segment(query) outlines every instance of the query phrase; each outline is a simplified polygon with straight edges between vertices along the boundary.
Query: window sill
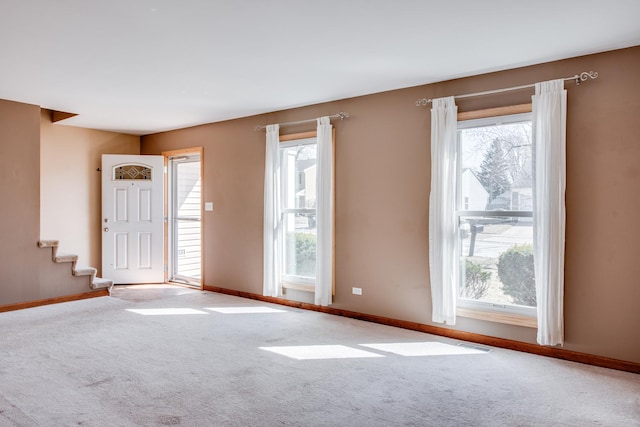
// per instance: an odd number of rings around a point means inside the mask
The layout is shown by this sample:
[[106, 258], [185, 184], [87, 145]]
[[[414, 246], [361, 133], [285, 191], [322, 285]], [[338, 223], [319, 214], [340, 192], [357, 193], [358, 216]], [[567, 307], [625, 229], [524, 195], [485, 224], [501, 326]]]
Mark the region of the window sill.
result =
[[290, 282], [286, 282], [282, 281], [282, 287], [285, 289], [290, 289], [308, 292], [315, 292], [315, 285], [311, 284], [296, 283]]
[[537, 328], [537, 321], [536, 317], [527, 316], [518, 314], [492, 311], [491, 311], [457, 307], [456, 312], [457, 316], [495, 322], [515, 325], [532, 328]]

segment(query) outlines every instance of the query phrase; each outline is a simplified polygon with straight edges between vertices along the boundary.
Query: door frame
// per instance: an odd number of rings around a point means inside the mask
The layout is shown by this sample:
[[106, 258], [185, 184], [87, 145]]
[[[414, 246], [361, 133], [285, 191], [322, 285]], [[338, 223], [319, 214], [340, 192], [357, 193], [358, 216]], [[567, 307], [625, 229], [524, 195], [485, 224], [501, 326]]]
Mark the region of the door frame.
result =
[[201, 214], [201, 256], [200, 263], [201, 269], [200, 290], [204, 290], [205, 278], [205, 274], [204, 261], [205, 257], [204, 236], [205, 235], [204, 206], [205, 183], [204, 176], [204, 151], [202, 146], [160, 152], [164, 159], [164, 224], [164, 264], [166, 267], [164, 273], [165, 282], [179, 284], [181, 283], [169, 281], [169, 195], [170, 188], [168, 179], [169, 177], [168, 169], [169, 158], [190, 155], [200, 155], [201, 194], [200, 208]]

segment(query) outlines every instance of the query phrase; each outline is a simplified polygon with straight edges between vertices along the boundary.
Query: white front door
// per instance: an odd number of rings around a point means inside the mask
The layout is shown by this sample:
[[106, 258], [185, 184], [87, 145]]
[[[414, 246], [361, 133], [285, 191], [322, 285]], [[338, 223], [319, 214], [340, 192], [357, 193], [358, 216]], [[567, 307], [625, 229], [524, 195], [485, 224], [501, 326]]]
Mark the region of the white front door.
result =
[[102, 277], [112, 280], [117, 284], [148, 283], [157, 283], [164, 282], [164, 190], [164, 156], [118, 155], [102, 155]]

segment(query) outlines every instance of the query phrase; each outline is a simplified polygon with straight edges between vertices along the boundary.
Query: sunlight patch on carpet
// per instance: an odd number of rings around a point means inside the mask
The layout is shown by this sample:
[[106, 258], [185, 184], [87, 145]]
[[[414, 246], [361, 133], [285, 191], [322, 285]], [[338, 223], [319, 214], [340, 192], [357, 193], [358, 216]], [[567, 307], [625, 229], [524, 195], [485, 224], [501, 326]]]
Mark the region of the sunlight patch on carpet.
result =
[[181, 315], [204, 314], [210, 314], [203, 311], [197, 310], [190, 308], [156, 308], [154, 309], [125, 309], [127, 311], [142, 315]]
[[268, 307], [258, 306], [248, 306], [244, 307], [207, 307], [204, 309], [216, 312], [226, 314], [249, 314], [272, 313], [284, 313], [287, 311], [272, 308]]
[[356, 358], [364, 358], [385, 357], [385, 356], [357, 349], [341, 345], [309, 345], [307, 346], [289, 346], [267, 347], [260, 347], [260, 349], [276, 353], [288, 357], [299, 360], [335, 359]]
[[170, 290], [183, 289], [187, 291], [192, 292], [195, 290], [184, 288], [177, 287], [172, 285], [160, 284], [137, 284], [133, 285], [116, 285], [116, 289], [138, 290], [142, 291], [152, 289], [166, 289]]
[[410, 342], [406, 343], [391, 343], [369, 344], [360, 344], [361, 346], [405, 356], [429, 356], [452, 355], [485, 354], [487, 352], [482, 350], [437, 342]]

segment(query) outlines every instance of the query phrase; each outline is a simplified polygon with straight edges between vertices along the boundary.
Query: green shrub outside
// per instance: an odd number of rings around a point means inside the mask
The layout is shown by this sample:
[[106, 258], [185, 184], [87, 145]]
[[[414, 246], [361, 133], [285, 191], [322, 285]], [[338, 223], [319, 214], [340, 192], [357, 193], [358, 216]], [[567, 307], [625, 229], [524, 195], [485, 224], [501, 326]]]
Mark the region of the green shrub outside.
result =
[[536, 306], [536, 296], [533, 255], [533, 247], [528, 243], [523, 245], [516, 245], [510, 248], [499, 256], [498, 265], [498, 275], [501, 282], [504, 293], [512, 297], [515, 304], [534, 307]]
[[315, 277], [316, 271], [316, 246], [317, 238], [316, 234], [310, 233], [288, 233], [286, 239], [286, 244], [288, 249], [287, 253], [295, 253], [296, 257], [287, 257], [287, 273], [303, 276]]
[[466, 259], [465, 266], [465, 284], [459, 295], [464, 298], [475, 299], [480, 299], [486, 295], [489, 287], [489, 281], [491, 277], [491, 272], [483, 271], [482, 266]]

